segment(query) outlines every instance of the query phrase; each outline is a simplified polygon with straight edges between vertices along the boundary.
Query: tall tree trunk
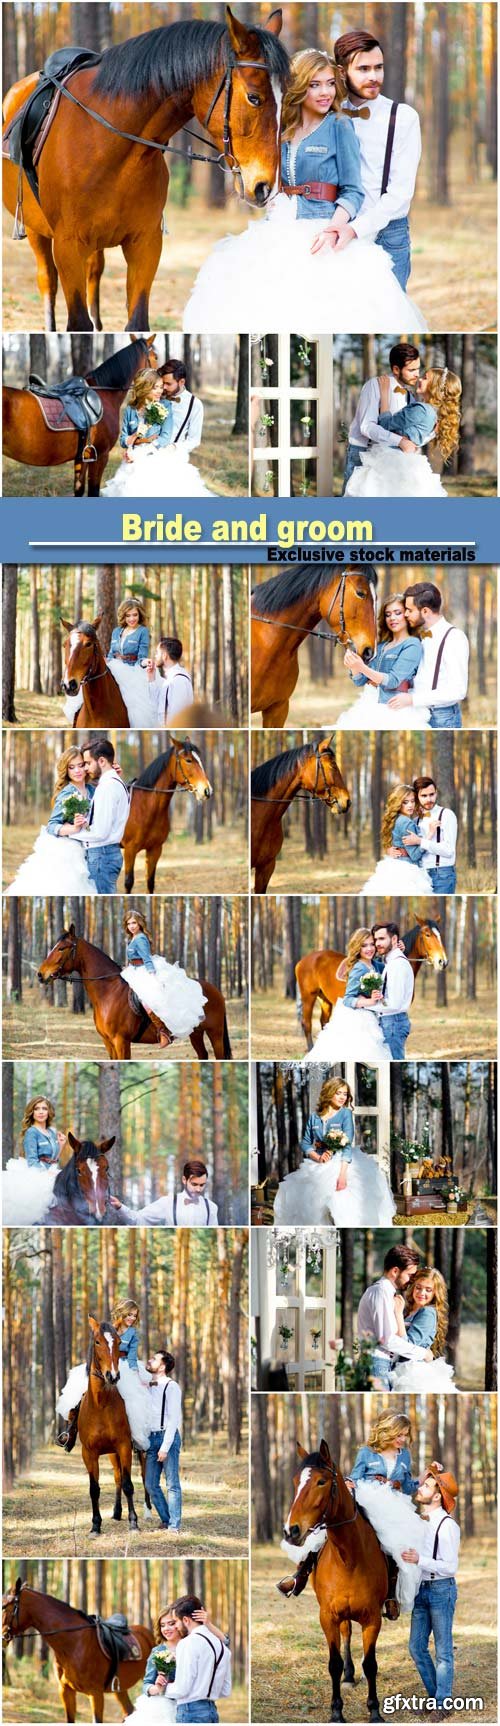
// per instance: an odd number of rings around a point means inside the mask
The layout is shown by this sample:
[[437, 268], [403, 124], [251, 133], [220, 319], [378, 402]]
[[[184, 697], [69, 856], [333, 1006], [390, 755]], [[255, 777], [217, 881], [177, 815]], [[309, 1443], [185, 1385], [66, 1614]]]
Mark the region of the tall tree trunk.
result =
[[18, 573], [16, 565], [5, 564], [3, 568], [2, 632], [3, 646], [3, 678], [2, 701], [2, 720], [7, 723], [18, 723], [15, 708], [16, 617], [17, 605], [17, 585]]
[[232, 430], [232, 435], [248, 435], [249, 419], [249, 338], [248, 334], [240, 334], [239, 339], [237, 397], [234, 424]]
[[472, 474], [474, 470], [474, 460], [476, 429], [476, 341], [474, 337], [463, 335], [462, 340], [462, 386], [460, 443], [457, 464], [457, 472], [461, 474]]

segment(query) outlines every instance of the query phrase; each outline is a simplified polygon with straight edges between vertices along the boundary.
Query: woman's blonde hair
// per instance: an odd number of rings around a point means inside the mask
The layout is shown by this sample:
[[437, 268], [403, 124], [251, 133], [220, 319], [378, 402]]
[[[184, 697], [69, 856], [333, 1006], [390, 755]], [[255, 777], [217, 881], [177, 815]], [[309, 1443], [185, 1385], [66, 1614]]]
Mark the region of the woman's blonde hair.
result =
[[125, 1319], [129, 1312], [133, 1309], [137, 1315], [136, 1322], [140, 1321], [140, 1312], [137, 1302], [134, 1297], [129, 1297], [128, 1299], [117, 1302], [112, 1309], [112, 1322], [115, 1328], [119, 1331], [123, 1327]]
[[312, 48], [298, 52], [291, 60], [291, 79], [283, 100], [282, 119], [282, 134], [285, 139], [292, 137], [301, 119], [302, 106], [312, 79], [317, 71], [324, 69], [326, 65], [330, 67], [335, 80], [335, 92], [329, 112], [338, 112], [345, 97], [345, 82], [333, 59], [327, 52]]
[[132, 384], [127, 397], [128, 404], [139, 409], [146, 403], [154, 384], [161, 382], [156, 371], [150, 368], [140, 372]]
[[131, 908], [126, 914], [123, 920], [123, 930], [128, 934], [128, 923], [133, 916], [139, 925], [140, 929], [147, 937], [150, 942], [152, 942], [152, 934], [145, 917], [143, 913]]
[[431, 1346], [433, 1355], [437, 1357], [443, 1352], [448, 1330], [448, 1297], [446, 1284], [442, 1275], [434, 1267], [428, 1268], [422, 1267], [416, 1270], [405, 1290], [406, 1312], [411, 1310], [413, 1293], [417, 1284], [425, 1281], [432, 1280], [433, 1288], [433, 1299], [431, 1303], [436, 1309], [437, 1319], [437, 1326], [436, 1335]]
[[368, 1441], [371, 1447], [380, 1452], [392, 1447], [395, 1439], [406, 1434], [409, 1446], [413, 1441], [413, 1434], [410, 1420], [406, 1416], [385, 1412], [376, 1416], [370, 1429]]
[[348, 974], [361, 956], [361, 950], [364, 943], [369, 937], [373, 940], [372, 928], [358, 928], [353, 933], [348, 944], [346, 956], [346, 965]]
[[402, 592], [398, 592], [390, 595], [383, 601], [378, 610], [377, 627], [377, 639], [380, 644], [392, 640], [392, 634], [388, 626], [386, 615], [388, 608], [393, 604], [398, 602], [404, 605], [404, 596]]
[[50, 1127], [55, 1117], [55, 1107], [45, 1095], [41, 1094], [31, 1099], [26, 1105], [20, 1129], [20, 1136], [22, 1139], [29, 1128], [34, 1124], [34, 1113], [36, 1106], [42, 1102], [47, 1104], [48, 1113], [47, 1117], [46, 1128]]
[[396, 818], [402, 811], [403, 803], [408, 795], [412, 794], [416, 802], [414, 790], [412, 785], [400, 784], [389, 793], [383, 815], [381, 827], [382, 851], [387, 851], [392, 843], [392, 832]]
[[461, 417], [459, 402], [462, 394], [462, 384], [458, 375], [446, 368], [429, 368], [426, 374], [428, 385], [425, 396], [426, 404], [435, 408], [437, 413], [437, 425], [434, 439], [446, 463], [458, 447]]
[[56, 772], [54, 792], [52, 800], [53, 805], [58, 794], [66, 785], [70, 784], [69, 772], [69, 768], [74, 760], [80, 756], [83, 762], [83, 755], [82, 748], [72, 744], [63, 754], [58, 760], [56, 764]]
[[345, 1090], [347, 1094], [345, 1106], [352, 1107], [354, 1102], [353, 1095], [349, 1085], [345, 1079], [339, 1075], [327, 1078], [322, 1085], [317, 1104], [317, 1111], [320, 1115], [324, 1108], [331, 1104], [335, 1095], [339, 1089]]
[[131, 595], [126, 595], [119, 605], [117, 613], [117, 622], [122, 629], [126, 623], [128, 613], [132, 609], [137, 610], [140, 623], [144, 624], [146, 620], [146, 611], [142, 602]]

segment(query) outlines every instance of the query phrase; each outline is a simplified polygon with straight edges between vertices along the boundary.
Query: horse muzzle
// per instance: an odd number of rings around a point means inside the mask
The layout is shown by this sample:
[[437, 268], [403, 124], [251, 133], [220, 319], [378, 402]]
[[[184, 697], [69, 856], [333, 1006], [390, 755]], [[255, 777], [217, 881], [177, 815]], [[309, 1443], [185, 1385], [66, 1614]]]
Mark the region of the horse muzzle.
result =
[[299, 1545], [301, 1541], [301, 1532], [299, 1524], [293, 1524], [288, 1529], [285, 1525], [283, 1532], [284, 1538], [288, 1540], [294, 1545]]
[[79, 689], [79, 684], [75, 678], [72, 678], [68, 681], [62, 680], [61, 687], [62, 692], [67, 696], [77, 696]]
[[271, 195], [272, 187], [267, 181], [262, 181], [257, 183], [253, 195], [253, 200], [258, 207], [265, 207]]
[[360, 656], [365, 664], [370, 664], [374, 656], [374, 649], [369, 647], [365, 647], [362, 651]]

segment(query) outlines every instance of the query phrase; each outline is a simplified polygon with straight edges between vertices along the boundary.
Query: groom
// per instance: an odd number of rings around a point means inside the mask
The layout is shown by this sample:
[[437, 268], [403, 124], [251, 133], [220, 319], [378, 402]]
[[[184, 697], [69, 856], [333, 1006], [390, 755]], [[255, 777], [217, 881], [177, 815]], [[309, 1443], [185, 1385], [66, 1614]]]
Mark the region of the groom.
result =
[[183, 644], [178, 637], [162, 637], [158, 643], [155, 652], [154, 659], [147, 661], [147, 675], [150, 700], [153, 714], [152, 723], [156, 723], [162, 728], [169, 727], [179, 714], [184, 715], [194, 702], [193, 686], [191, 676], [182, 662]]
[[[454, 1671], [453, 1622], [457, 1596], [456, 1575], [459, 1557], [460, 1529], [454, 1515], [459, 1488], [454, 1476], [434, 1462], [429, 1467], [417, 1490], [414, 1502], [421, 1507], [425, 1532], [420, 1553], [412, 1548], [401, 1551], [403, 1560], [420, 1566], [422, 1577], [412, 1611], [409, 1650], [429, 1698], [434, 1699], [436, 1705], [431, 1715], [431, 1719], [449, 1719], [449, 1710], [445, 1707], [452, 1699]], [[430, 1655], [429, 1646], [431, 1635], [434, 1639], [435, 1659]]]
[[388, 704], [391, 710], [413, 705], [430, 707], [430, 728], [457, 729], [462, 727], [461, 704], [467, 697], [468, 682], [469, 642], [464, 632], [448, 622], [442, 614], [442, 596], [438, 587], [430, 581], [421, 581], [407, 588], [404, 593], [405, 613], [408, 622], [415, 633], [419, 631], [423, 646], [423, 656], [414, 678], [411, 690], [392, 696]]
[[186, 1226], [201, 1227], [218, 1225], [218, 1207], [208, 1196], [206, 1189], [208, 1184], [208, 1169], [201, 1159], [191, 1158], [183, 1167], [181, 1188], [171, 1196], [164, 1194], [141, 1209], [135, 1210], [125, 1205], [117, 1197], [111, 1196], [110, 1202], [117, 1213], [116, 1222], [137, 1226], [156, 1226], [161, 1225], [171, 1227]]
[[359, 1304], [357, 1318], [357, 1330], [358, 1340], [364, 1338], [373, 1344], [372, 1359], [374, 1375], [374, 1388], [390, 1391], [390, 1373], [393, 1362], [398, 1358], [431, 1362], [432, 1358], [432, 1349], [425, 1349], [398, 1335], [396, 1327], [397, 1310], [396, 1301], [403, 1311], [403, 1293], [418, 1266], [420, 1255], [417, 1249], [402, 1245], [397, 1245], [389, 1249], [385, 1257], [382, 1276], [365, 1290]]
[[374, 240], [391, 256], [395, 277], [405, 291], [411, 270], [411, 254], [408, 216], [414, 192], [421, 151], [420, 123], [416, 110], [405, 103], [393, 102], [381, 93], [384, 79], [384, 60], [381, 45], [367, 30], [351, 30], [337, 39], [334, 50], [336, 63], [344, 75], [347, 88], [347, 100], [344, 109], [352, 119], [360, 147], [362, 181], [364, 200], [360, 212], [341, 231], [335, 249], [341, 250], [358, 238]]
[[[145, 1487], [157, 1512], [162, 1526], [174, 1532], [180, 1530], [182, 1509], [182, 1493], [179, 1475], [179, 1455], [181, 1446], [182, 1406], [181, 1390], [178, 1384], [171, 1376], [175, 1366], [175, 1359], [168, 1351], [158, 1350], [147, 1362], [147, 1371], [155, 1375], [149, 1389], [152, 1425], [145, 1465]], [[165, 1476], [166, 1497], [161, 1485], [162, 1472]]]
[[88, 777], [95, 786], [89, 817], [75, 816], [75, 825], [79, 839], [85, 846], [89, 873], [99, 895], [115, 893], [123, 861], [121, 844], [129, 813], [129, 798], [127, 790], [115, 766], [115, 751], [111, 742], [104, 738], [84, 747], [84, 758]]
[[172, 427], [170, 445], [181, 444], [186, 446], [189, 454], [200, 446], [202, 435], [204, 411], [202, 402], [187, 387], [187, 371], [183, 361], [168, 360], [163, 367], [158, 368], [158, 375], [163, 381], [163, 396], [170, 402], [172, 409]]
[[[355, 468], [361, 466], [361, 454], [375, 443], [399, 448], [405, 453], [413, 453], [416, 447], [412, 440], [387, 429], [379, 424], [380, 402], [380, 380], [377, 376], [368, 378], [361, 390], [355, 414], [350, 426], [343, 483], [343, 494]], [[391, 378], [389, 410], [392, 415], [411, 401], [420, 373], [420, 351], [412, 343], [400, 342], [390, 350], [389, 361]]]
[[414, 987], [413, 971], [401, 944], [399, 929], [395, 922], [373, 926], [372, 932], [376, 948], [375, 969], [382, 968], [382, 1002], [380, 1012], [380, 1024], [384, 1038], [390, 1049], [391, 1059], [399, 1061], [404, 1060], [406, 1042], [411, 1030], [408, 1010], [413, 999]]

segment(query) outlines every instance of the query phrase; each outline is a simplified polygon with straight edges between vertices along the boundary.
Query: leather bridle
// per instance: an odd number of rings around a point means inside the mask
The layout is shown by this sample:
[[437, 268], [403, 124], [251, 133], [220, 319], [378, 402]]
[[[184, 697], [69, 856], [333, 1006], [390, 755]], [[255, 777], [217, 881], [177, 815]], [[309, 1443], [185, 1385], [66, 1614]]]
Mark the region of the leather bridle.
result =
[[[324, 802], [331, 808], [335, 807], [337, 800], [335, 788], [328, 783], [325, 768], [325, 756], [335, 761], [334, 751], [328, 746], [316, 754], [316, 768], [314, 785], [312, 791], [298, 792], [291, 792], [286, 798], [274, 798], [271, 790], [269, 796], [255, 796], [251, 791], [251, 802], [265, 803], [269, 806], [273, 804], [288, 804], [292, 801], [300, 800], [310, 802], [317, 798]], [[321, 778], [323, 782], [321, 787]]]
[[[314, 635], [316, 639], [326, 639], [335, 647], [337, 642], [344, 647], [357, 651], [351, 637], [346, 634], [345, 607], [345, 596], [347, 581], [359, 579], [352, 571], [344, 571], [340, 576], [327, 613], [326, 621], [329, 626], [329, 633], [319, 630], [284, 622], [275, 617], [254, 612], [255, 621], [272, 624], [276, 627], [295, 631], [301, 635]], [[331, 622], [332, 612], [337, 602], [339, 598], [339, 630], [335, 629]]]
[[330, 1491], [325, 1512], [320, 1521], [312, 1526], [308, 1531], [308, 1535], [316, 1530], [335, 1531], [344, 1526], [348, 1526], [356, 1521], [358, 1514], [358, 1507], [356, 1501], [354, 1503], [354, 1510], [353, 1515], [343, 1518], [338, 1521], [327, 1520], [329, 1507], [333, 1503], [334, 1491], [337, 1485], [337, 1473], [335, 1467], [331, 1465], [325, 1464], [324, 1467], [325, 1472], [331, 1475]]

